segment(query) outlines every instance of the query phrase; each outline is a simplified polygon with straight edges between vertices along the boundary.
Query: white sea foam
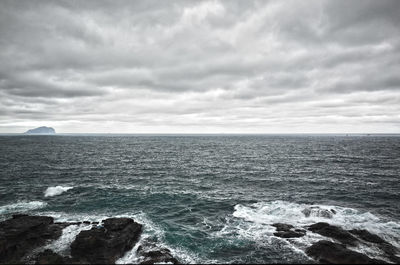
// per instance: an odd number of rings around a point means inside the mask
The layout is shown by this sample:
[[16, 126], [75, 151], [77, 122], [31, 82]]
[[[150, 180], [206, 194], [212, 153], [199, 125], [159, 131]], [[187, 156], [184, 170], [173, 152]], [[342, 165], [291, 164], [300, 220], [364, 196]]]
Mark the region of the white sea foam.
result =
[[63, 229], [61, 237], [60, 237], [56, 240], [50, 243], [49, 245], [45, 246], [45, 249], [50, 249], [57, 253], [65, 256], [66, 255], [70, 255], [70, 247], [71, 243], [75, 240], [76, 236], [82, 231], [91, 229], [94, 226], [89, 224], [88, 225], [84, 224], [80, 224], [82, 225], [70, 225]]
[[20, 202], [17, 202], [15, 203], [2, 206], [0, 206], [0, 214], [4, 214], [18, 212], [23, 212], [37, 209], [45, 207], [47, 205], [45, 202], [39, 201], [22, 202], [24, 201]]
[[73, 189], [73, 187], [57, 186], [53, 187], [48, 187], [44, 193], [45, 195], [45, 197], [50, 197], [59, 195], [71, 189]]
[[[350, 208], [336, 206], [299, 204], [282, 201], [274, 201], [270, 202], [261, 202], [250, 205], [235, 205], [232, 217], [228, 218], [226, 224], [223, 229], [214, 234], [218, 237], [234, 237], [238, 236], [249, 240], [253, 240], [260, 244], [273, 244], [276, 240], [281, 241], [296, 251], [304, 252], [305, 248], [317, 241], [322, 239], [329, 240], [333, 240], [308, 231], [306, 236], [300, 238], [284, 239], [275, 237], [273, 234], [276, 230], [271, 224], [276, 223], [285, 223], [290, 224], [298, 228], [302, 228], [317, 222], [325, 222], [342, 227], [345, 229], [365, 229], [380, 236], [397, 247], [399, 247], [400, 237], [400, 224], [396, 222], [386, 222], [374, 214]], [[368, 245], [361, 245], [353, 249], [373, 256], [380, 255], [379, 250], [372, 248]], [[311, 209], [310, 214], [305, 214], [304, 209]], [[328, 211], [335, 214], [326, 214]]]

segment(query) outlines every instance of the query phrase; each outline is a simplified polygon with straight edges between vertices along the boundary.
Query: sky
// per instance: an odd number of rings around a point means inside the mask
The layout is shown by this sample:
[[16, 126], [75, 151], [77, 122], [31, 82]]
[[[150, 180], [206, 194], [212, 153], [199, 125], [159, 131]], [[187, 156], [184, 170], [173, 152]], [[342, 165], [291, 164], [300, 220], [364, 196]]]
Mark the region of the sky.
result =
[[0, 6], [0, 133], [19, 133], [38, 126], [50, 126], [62, 133], [400, 133], [400, 1], [377, 0], [238, 1], [151, 1], [90, 1], [69, 1], [1, 0]]

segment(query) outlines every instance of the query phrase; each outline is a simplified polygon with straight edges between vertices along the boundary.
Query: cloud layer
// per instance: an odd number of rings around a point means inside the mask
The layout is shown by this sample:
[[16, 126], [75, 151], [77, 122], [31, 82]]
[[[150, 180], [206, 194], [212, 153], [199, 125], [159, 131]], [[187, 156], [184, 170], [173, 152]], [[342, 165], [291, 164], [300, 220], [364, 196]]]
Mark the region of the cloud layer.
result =
[[0, 132], [21, 132], [40, 125], [53, 126], [58, 132], [167, 133], [245, 133], [342, 132], [400, 132], [400, 2], [396, 0], [268, 1], [35, 1], [9, 1], [0, 2]]

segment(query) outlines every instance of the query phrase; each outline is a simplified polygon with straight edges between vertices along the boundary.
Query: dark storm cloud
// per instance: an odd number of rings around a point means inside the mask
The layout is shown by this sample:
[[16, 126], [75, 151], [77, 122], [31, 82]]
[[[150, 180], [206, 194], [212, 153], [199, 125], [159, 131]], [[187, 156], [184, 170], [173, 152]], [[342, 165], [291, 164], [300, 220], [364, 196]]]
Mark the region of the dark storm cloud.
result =
[[58, 131], [81, 132], [109, 132], [110, 128], [122, 132], [275, 132], [334, 131], [341, 122], [340, 131], [380, 131], [385, 123], [384, 130], [394, 132], [399, 130], [400, 65], [400, 1], [344, 1], [178, 1], [1, 1], [0, 6], [0, 127], [4, 132], [24, 129], [45, 122], [57, 127]]

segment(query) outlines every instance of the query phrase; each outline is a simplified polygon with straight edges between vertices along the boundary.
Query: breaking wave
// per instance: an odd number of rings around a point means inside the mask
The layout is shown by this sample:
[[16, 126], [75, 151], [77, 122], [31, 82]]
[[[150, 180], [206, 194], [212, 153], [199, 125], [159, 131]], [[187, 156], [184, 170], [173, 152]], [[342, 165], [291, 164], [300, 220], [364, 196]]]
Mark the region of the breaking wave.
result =
[[50, 249], [57, 253], [65, 256], [66, 255], [70, 255], [70, 247], [71, 243], [75, 240], [76, 236], [82, 231], [91, 229], [93, 225], [87, 224], [89, 225], [82, 224], [80, 225], [70, 225], [63, 229], [61, 237], [51, 243], [44, 248], [46, 249]]
[[45, 195], [45, 197], [50, 197], [59, 195], [71, 189], [73, 189], [73, 187], [56, 186], [54, 187], [48, 187], [44, 193]]
[[[318, 234], [313, 233], [309, 231], [304, 237], [298, 238], [283, 239], [272, 235], [277, 230], [271, 225], [275, 223], [283, 223], [290, 224], [297, 228], [305, 228], [309, 225], [319, 222], [325, 222], [339, 226], [345, 229], [365, 229], [380, 236], [395, 246], [400, 247], [400, 223], [389, 221], [385, 221], [372, 213], [344, 207], [323, 205], [315, 205], [301, 204], [283, 201], [273, 201], [271, 202], [260, 202], [249, 205], [245, 205], [239, 204], [235, 206], [231, 217], [227, 218], [225, 226], [219, 231], [215, 233], [215, 236], [224, 237], [237, 237], [255, 241], [259, 244], [277, 244], [277, 242], [283, 243], [295, 252], [304, 254], [304, 250], [314, 243], [322, 239], [331, 240]], [[364, 245], [360, 245], [356, 250], [374, 256], [379, 256], [378, 252]]]

